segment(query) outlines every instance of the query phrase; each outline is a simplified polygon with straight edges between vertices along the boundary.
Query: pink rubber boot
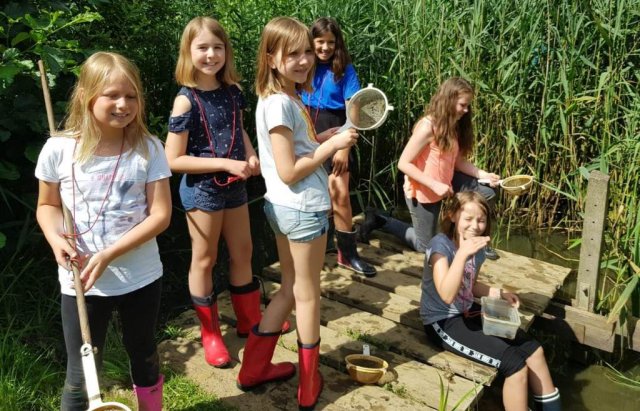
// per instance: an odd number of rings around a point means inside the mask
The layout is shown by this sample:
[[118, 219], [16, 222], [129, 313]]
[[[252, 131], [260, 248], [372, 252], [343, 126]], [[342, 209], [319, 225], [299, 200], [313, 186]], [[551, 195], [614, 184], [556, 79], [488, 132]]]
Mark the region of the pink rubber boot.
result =
[[162, 404], [163, 398], [162, 398], [164, 379], [164, 375], [160, 374], [157, 382], [155, 385], [148, 387], [139, 387], [134, 384], [133, 388], [137, 398], [139, 411], [162, 411]]

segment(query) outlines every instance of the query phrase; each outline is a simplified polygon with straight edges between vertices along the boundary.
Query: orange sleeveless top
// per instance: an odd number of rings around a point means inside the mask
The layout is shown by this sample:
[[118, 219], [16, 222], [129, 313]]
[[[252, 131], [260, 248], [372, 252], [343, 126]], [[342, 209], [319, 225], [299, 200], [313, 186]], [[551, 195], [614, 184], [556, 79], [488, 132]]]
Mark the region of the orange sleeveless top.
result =
[[[451, 185], [455, 167], [455, 163], [459, 153], [459, 146], [456, 140], [453, 147], [450, 151], [442, 152], [433, 140], [414, 160], [413, 164], [421, 170], [423, 174], [444, 184]], [[428, 188], [405, 175], [404, 191], [407, 198], [416, 198], [419, 203], [436, 203], [444, 198], [438, 195]]]

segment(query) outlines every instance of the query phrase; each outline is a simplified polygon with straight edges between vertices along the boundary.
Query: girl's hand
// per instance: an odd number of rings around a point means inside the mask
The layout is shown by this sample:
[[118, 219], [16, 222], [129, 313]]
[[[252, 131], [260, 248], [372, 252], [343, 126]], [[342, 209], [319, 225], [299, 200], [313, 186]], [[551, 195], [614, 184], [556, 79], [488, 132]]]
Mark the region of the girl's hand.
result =
[[71, 271], [71, 259], [75, 259], [78, 258], [78, 254], [66, 239], [62, 233], [61, 233], [58, 239], [53, 243], [51, 245], [57, 264]]
[[321, 143], [331, 138], [340, 128], [341, 127], [334, 127], [326, 130], [322, 132], [317, 134], [317, 138], [320, 143]]
[[478, 178], [481, 179], [489, 179], [489, 183], [490, 187], [497, 187], [499, 184], [500, 176], [496, 174], [487, 172], [482, 170], [481, 169], [478, 173]]
[[520, 301], [518, 296], [514, 293], [506, 292], [502, 292], [501, 296], [503, 297], [501, 298], [509, 302], [513, 307], [518, 308], [520, 304]]
[[350, 128], [340, 133], [336, 134], [331, 137], [330, 141], [334, 143], [334, 149], [339, 150], [350, 147], [356, 143], [358, 138], [358, 134], [356, 130], [352, 128]]
[[451, 186], [437, 181], [433, 181], [431, 185], [432, 185], [431, 190], [437, 195], [443, 197], [448, 197], [454, 194]]
[[339, 150], [334, 154], [332, 162], [332, 175], [339, 176], [344, 173], [349, 171], [349, 150]]
[[248, 161], [232, 160], [229, 159], [226, 171], [231, 174], [239, 177], [244, 180], [248, 179], [252, 174], [252, 170], [250, 166]]
[[106, 252], [103, 250], [91, 256], [82, 270], [80, 277], [85, 292], [92, 288], [95, 283], [100, 277], [111, 261], [107, 256]]
[[251, 155], [247, 160], [247, 162], [251, 171], [251, 176], [256, 176], [260, 174], [260, 163], [258, 157], [255, 155]]
[[458, 253], [461, 253], [467, 258], [475, 254], [480, 250], [487, 246], [490, 240], [490, 236], [479, 236], [461, 240], [459, 246]]

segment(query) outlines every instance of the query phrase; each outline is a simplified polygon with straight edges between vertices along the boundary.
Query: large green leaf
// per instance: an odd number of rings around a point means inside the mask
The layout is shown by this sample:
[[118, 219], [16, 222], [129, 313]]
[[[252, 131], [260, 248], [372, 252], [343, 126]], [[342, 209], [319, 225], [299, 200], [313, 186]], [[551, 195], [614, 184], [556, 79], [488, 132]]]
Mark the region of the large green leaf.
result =
[[16, 180], [21, 176], [16, 166], [12, 163], [0, 159], [0, 179], [11, 180]]

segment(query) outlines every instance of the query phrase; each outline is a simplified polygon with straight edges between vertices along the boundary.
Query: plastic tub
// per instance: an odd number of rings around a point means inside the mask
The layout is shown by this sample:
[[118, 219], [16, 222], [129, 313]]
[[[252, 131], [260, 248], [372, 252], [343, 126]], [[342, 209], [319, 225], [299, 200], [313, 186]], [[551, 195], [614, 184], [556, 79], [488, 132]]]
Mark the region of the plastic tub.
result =
[[481, 302], [482, 307], [481, 310], [482, 314], [483, 330], [484, 334], [511, 339], [515, 337], [517, 331], [521, 324], [520, 316], [518, 310], [505, 300], [496, 298], [482, 297]]

